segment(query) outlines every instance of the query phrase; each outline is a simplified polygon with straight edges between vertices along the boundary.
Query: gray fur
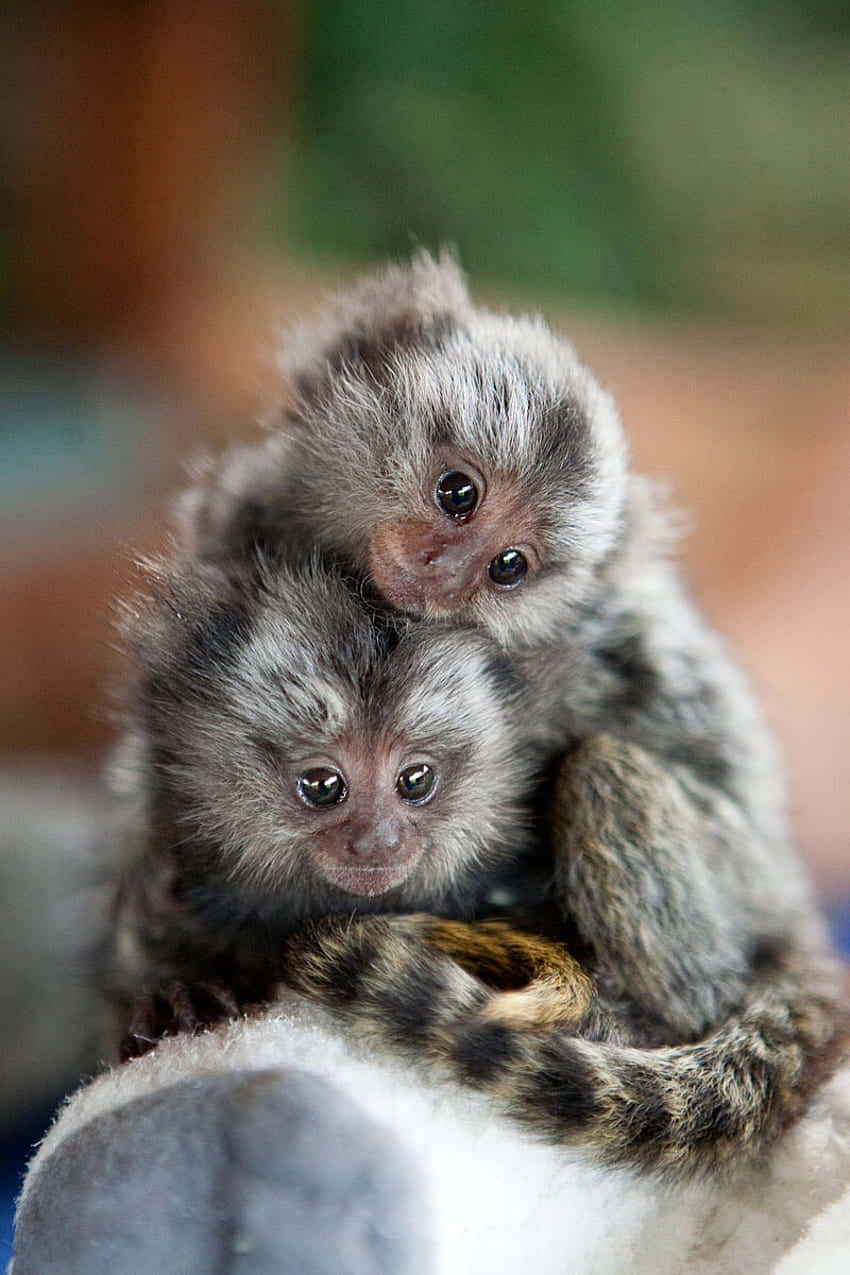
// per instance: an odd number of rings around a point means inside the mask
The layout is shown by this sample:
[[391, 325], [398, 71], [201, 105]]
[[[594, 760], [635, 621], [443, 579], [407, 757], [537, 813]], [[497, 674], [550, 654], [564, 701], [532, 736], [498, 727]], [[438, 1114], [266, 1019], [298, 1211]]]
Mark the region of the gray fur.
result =
[[[528, 843], [527, 797], [533, 756], [519, 747], [516, 695], [501, 652], [485, 634], [395, 619], [382, 623], [379, 614], [335, 573], [314, 562], [226, 573], [214, 565], [178, 560], [148, 566], [148, 593], [125, 607], [124, 634], [134, 654], [134, 680], [127, 693], [125, 741], [118, 754], [116, 783], [134, 799], [128, 804], [128, 840], [132, 844], [120, 892], [110, 978], [120, 1001], [127, 1003], [135, 992], [152, 992], [170, 981], [212, 977], [221, 961], [224, 977], [255, 968], [271, 976], [278, 942], [308, 917], [359, 910], [472, 910], [494, 871]], [[351, 737], [368, 750], [395, 740], [403, 757], [430, 757], [439, 776], [435, 797], [415, 815], [425, 850], [407, 880], [376, 900], [356, 898], [332, 886], [316, 869], [314, 850], [324, 815], [304, 808], [295, 788], [306, 758], [335, 759]]]

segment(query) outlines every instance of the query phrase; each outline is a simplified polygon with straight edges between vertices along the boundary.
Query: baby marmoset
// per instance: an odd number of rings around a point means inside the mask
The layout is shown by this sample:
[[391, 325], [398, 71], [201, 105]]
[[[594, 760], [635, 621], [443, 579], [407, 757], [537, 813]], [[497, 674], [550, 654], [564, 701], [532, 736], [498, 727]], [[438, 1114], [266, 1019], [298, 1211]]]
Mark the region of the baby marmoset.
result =
[[[562, 1035], [542, 1042], [534, 1067], [530, 1039], [470, 1044], [469, 1078], [499, 1087], [510, 1067], [531, 1118], [559, 1137], [607, 1112], [609, 1155], [634, 1155], [640, 1128], [644, 1160], [685, 1164], [697, 1145], [731, 1150], [776, 1131], [800, 1102], [837, 1032], [840, 975], [831, 963], [788, 832], [773, 748], [740, 674], [684, 593], [670, 554], [664, 513], [651, 486], [629, 472], [626, 442], [614, 405], [569, 347], [538, 320], [497, 315], [473, 306], [455, 264], [421, 255], [407, 268], [390, 268], [335, 299], [319, 319], [294, 330], [281, 358], [294, 398], [265, 445], [240, 450], [208, 473], [184, 502], [184, 536], [197, 560], [251, 566], [312, 542], [398, 611], [487, 631], [510, 656], [524, 687], [523, 743], [554, 764], [547, 810], [554, 861], [552, 897], [594, 971], [601, 1004], [627, 1025], [627, 1038], [672, 1048], [633, 1057]], [[321, 933], [310, 974], [298, 984], [337, 1004], [380, 1035], [403, 1035], [387, 1007], [367, 1000], [344, 978], [359, 929]], [[725, 1060], [686, 1047], [714, 1028], [725, 1041]], [[718, 1063], [699, 1081], [708, 1107], [697, 1102], [699, 1058]], [[692, 1115], [682, 1120], [680, 1087]]]
[[[127, 1054], [164, 1032], [268, 994], [283, 970], [285, 939], [309, 919], [336, 914], [406, 913], [405, 919], [381, 922], [380, 934], [393, 931], [396, 951], [426, 943], [433, 965], [435, 1003], [467, 1007], [487, 999], [485, 983], [433, 954], [441, 948], [500, 984], [543, 977], [561, 996], [549, 1009], [566, 1022], [576, 1022], [591, 1009], [591, 982], [565, 950], [490, 920], [475, 928], [436, 919], [473, 917], [491, 909], [490, 897], [529, 841], [525, 804], [533, 759], [519, 746], [517, 681], [495, 643], [484, 634], [379, 614], [336, 574], [313, 562], [227, 573], [213, 566], [175, 559], [149, 570], [149, 593], [127, 608], [124, 628], [135, 658], [121, 768], [125, 791], [132, 797], [131, 854], [119, 895], [111, 973], [112, 992], [122, 1011]], [[377, 1003], [397, 970], [364, 974]], [[428, 1017], [425, 957], [419, 972], [418, 1011]]]

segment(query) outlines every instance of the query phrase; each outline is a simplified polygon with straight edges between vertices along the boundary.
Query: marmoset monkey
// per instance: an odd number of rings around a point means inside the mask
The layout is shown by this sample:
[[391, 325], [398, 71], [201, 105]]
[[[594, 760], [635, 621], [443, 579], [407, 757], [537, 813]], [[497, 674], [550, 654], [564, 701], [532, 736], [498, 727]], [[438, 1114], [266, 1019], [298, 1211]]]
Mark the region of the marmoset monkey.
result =
[[437, 917], [472, 918], [486, 912], [529, 846], [527, 800], [532, 759], [517, 743], [518, 682], [495, 643], [484, 634], [380, 615], [337, 575], [315, 562], [228, 575], [213, 566], [175, 561], [150, 570], [151, 595], [127, 608], [125, 629], [136, 656], [121, 767], [132, 810], [132, 851], [120, 892], [110, 978], [124, 1017], [125, 1053], [137, 1052], [159, 1034], [231, 1013], [246, 1000], [260, 1001], [281, 973], [284, 939], [308, 918], [380, 911], [434, 914], [404, 917], [403, 934], [449, 953], [499, 988], [540, 979], [560, 991], [549, 1012], [575, 1023], [591, 1006], [591, 981], [562, 945], [519, 934], [492, 918], [476, 929]]
[[[254, 568], [312, 543], [392, 608], [467, 632], [467, 625], [489, 633], [509, 655], [523, 688], [522, 743], [552, 765], [539, 801], [548, 818], [553, 860], [551, 895], [571, 943], [594, 972], [601, 1004], [614, 1008], [628, 1040], [673, 1048], [673, 1053], [620, 1056], [607, 1046], [558, 1035], [542, 1040], [537, 1071], [517, 1041], [506, 1047], [512, 1065], [481, 1061], [480, 1071], [526, 1091], [532, 1109], [539, 1068], [552, 1078], [552, 1103], [567, 1106], [572, 1092], [590, 1131], [589, 1105], [640, 1136], [644, 1159], [665, 1163], [761, 1140], [782, 1126], [809, 1088], [838, 1032], [840, 985], [786, 826], [783, 791], [773, 748], [741, 675], [687, 598], [670, 557], [669, 521], [653, 486], [629, 472], [626, 442], [614, 404], [567, 345], [538, 319], [505, 317], [474, 307], [455, 263], [419, 254], [408, 268], [390, 268], [334, 299], [318, 320], [294, 329], [280, 359], [294, 396], [265, 445], [239, 450], [205, 475], [183, 502], [183, 532], [188, 552], [201, 561]], [[299, 981], [379, 1031], [393, 1032], [394, 1020], [349, 977], [344, 995], [326, 970], [355, 968], [339, 947], [358, 949], [356, 926], [340, 938], [319, 927], [316, 978]], [[690, 1107], [673, 1153], [672, 1113], [680, 1098]], [[622, 1132], [607, 1142], [610, 1155], [630, 1156]], [[712, 1095], [732, 1112], [724, 1121], [710, 1105]]]

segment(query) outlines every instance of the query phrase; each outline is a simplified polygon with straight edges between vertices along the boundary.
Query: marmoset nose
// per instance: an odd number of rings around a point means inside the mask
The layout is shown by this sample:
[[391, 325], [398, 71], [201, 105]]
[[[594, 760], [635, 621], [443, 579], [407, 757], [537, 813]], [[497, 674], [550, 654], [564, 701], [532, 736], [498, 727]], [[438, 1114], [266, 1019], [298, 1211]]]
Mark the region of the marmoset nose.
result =
[[413, 562], [418, 566], [433, 567], [440, 567], [458, 556], [459, 546], [450, 539], [427, 532], [426, 534], [415, 538], [411, 545]]
[[441, 588], [447, 592], [460, 592], [472, 587], [480, 574], [480, 567], [472, 546], [435, 536], [424, 539], [417, 545], [412, 555], [411, 566], [415, 575], [428, 577], [429, 588]]
[[385, 825], [380, 822], [350, 834], [343, 843], [343, 853], [348, 858], [356, 859], [364, 865], [370, 862], [384, 862], [402, 848], [402, 840], [399, 828], [393, 824]]
[[445, 546], [435, 545], [430, 546], [420, 547], [416, 556], [420, 564], [426, 566], [439, 566]]
[[448, 524], [445, 531], [428, 523], [413, 521], [385, 525], [376, 532], [370, 552], [370, 568], [374, 582], [385, 598], [401, 609], [419, 610], [441, 604], [453, 606], [473, 594], [485, 575], [492, 553], [485, 560], [481, 543], [461, 526], [456, 527]]

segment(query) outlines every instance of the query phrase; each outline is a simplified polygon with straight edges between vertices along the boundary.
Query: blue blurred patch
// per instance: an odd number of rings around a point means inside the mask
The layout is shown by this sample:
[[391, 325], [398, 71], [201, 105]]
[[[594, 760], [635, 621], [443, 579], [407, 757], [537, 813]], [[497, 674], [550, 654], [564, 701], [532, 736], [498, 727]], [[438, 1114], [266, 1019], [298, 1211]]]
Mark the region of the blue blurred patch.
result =
[[131, 489], [140, 463], [140, 447], [151, 422], [130, 387], [84, 367], [37, 360], [11, 359], [0, 352], [0, 494], [5, 518], [30, 513], [35, 502], [41, 516], [74, 510], [82, 503], [119, 491]]
[[53, 1113], [61, 1100], [57, 1096], [56, 1103], [36, 1115], [30, 1114], [25, 1121], [8, 1130], [4, 1129], [0, 1135], [0, 1271], [5, 1271], [6, 1265], [12, 1254], [13, 1243], [15, 1202], [21, 1187], [26, 1166], [33, 1153], [35, 1146], [44, 1135], [52, 1120]]
[[827, 915], [831, 925], [836, 944], [844, 954], [850, 957], [850, 899], [839, 905], [835, 904], [827, 907]]

